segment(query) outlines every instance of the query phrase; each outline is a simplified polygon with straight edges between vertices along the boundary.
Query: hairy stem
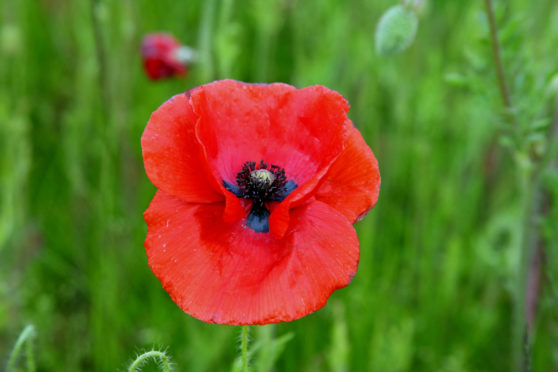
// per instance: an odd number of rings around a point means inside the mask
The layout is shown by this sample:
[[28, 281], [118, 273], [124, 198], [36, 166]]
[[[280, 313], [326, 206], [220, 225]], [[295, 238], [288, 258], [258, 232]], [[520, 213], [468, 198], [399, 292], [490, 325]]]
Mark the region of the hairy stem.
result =
[[164, 352], [160, 351], [153, 350], [144, 353], [140, 355], [133, 361], [128, 370], [128, 372], [134, 372], [139, 371], [139, 369], [146, 361], [150, 359], [157, 360], [160, 362], [160, 368], [165, 372], [171, 372], [170, 363], [170, 359]]
[[27, 372], [35, 372], [35, 366], [32, 339], [35, 338], [36, 334], [34, 327], [28, 324], [20, 334], [8, 359], [7, 367], [6, 371], [9, 372], [16, 371], [15, 366], [18, 357], [24, 344], [26, 344], [26, 352]]
[[244, 372], [249, 372], [248, 361], [249, 360], [248, 353], [249, 331], [249, 326], [242, 326], [241, 341], [241, 364], [242, 366], [241, 371]]

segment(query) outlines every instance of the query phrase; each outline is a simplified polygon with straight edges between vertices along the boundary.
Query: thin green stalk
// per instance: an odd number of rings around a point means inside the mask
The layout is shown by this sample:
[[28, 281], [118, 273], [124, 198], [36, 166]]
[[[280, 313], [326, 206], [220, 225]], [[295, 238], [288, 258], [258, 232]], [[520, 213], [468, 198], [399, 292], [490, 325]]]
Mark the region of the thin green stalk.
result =
[[164, 352], [160, 351], [153, 350], [144, 353], [140, 355], [133, 361], [128, 370], [128, 372], [134, 372], [139, 371], [139, 369], [146, 361], [150, 359], [157, 360], [160, 362], [160, 368], [165, 372], [170, 372], [171, 370], [170, 363], [170, 359]]
[[533, 177], [533, 173], [528, 169], [520, 169], [520, 179], [523, 217], [521, 243], [517, 282], [514, 315], [514, 320], [512, 344], [514, 356], [515, 369], [519, 372], [525, 372], [527, 359], [525, 353], [525, 344], [530, 339], [527, 333], [526, 310], [528, 283], [529, 267], [537, 240], [534, 221], [535, 216], [538, 214], [538, 202], [540, 191]]
[[214, 39], [216, 55], [217, 72], [218, 78], [229, 78], [231, 76], [235, 62], [237, 52], [235, 52], [236, 48], [236, 39], [234, 35], [232, 18], [234, 6], [234, 0], [222, 0], [221, 3], [217, 26], [214, 28], [217, 30]]
[[24, 344], [26, 344], [26, 354], [27, 372], [34, 372], [36, 368], [35, 369], [35, 364], [33, 350], [33, 345], [32, 341], [36, 334], [34, 327], [28, 324], [20, 334], [9, 357], [7, 365], [7, 372], [15, 371], [15, 365], [18, 357]]
[[[538, 185], [537, 178], [530, 167], [517, 163], [519, 189], [521, 194], [522, 220], [521, 227], [521, 243], [516, 282], [514, 314], [512, 330], [512, 338], [513, 368], [519, 372], [526, 371], [526, 360], [524, 342], [529, 336], [526, 332], [526, 306], [529, 264], [531, 260], [537, 240], [536, 227], [533, 222], [538, 212], [538, 200], [540, 192]], [[489, 24], [494, 63], [496, 69], [500, 94], [506, 110], [506, 116], [512, 128], [518, 131], [518, 122], [505, 75], [504, 65], [502, 61], [500, 45], [492, 0], [484, 0]], [[524, 151], [521, 147], [520, 151]]]
[[513, 107], [508, 87], [505, 76], [505, 72], [502, 61], [500, 43], [499, 44], [498, 34], [493, 7], [492, 0], [485, 0], [485, 5], [489, 23], [492, 49], [494, 61], [497, 72], [499, 89], [500, 89], [500, 94], [507, 110], [512, 111]]
[[92, 20], [92, 28], [95, 45], [95, 52], [99, 70], [98, 72], [99, 88], [101, 92], [101, 96], [102, 102], [107, 111], [111, 107], [112, 103], [110, 97], [107, 68], [107, 58], [103, 44], [102, 30], [103, 26], [100, 22], [98, 12], [99, 4], [99, 0], [90, 0], [90, 9]]
[[206, 83], [212, 80], [215, 76], [214, 64], [212, 55], [213, 45], [213, 36], [214, 22], [216, 7], [216, 0], [209, 0], [205, 1], [200, 24], [198, 32], [199, 36], [198, 45], [199, 58], [200, 74], [202, 82]]
[[555, 101], [555, 106], [553, 119], [552, 126], [550, 130], [548, 142], [548, 148], [545, 154], [541, 160], [537, 169], [536, 168], [537, 175], [549, 168], [556, 167], [557, 163], [558, 151], [558, 97]]
[[271, 31], [267, 30], [261, 30], [261, 28], [257, 34], [256, 57], [258, 62], [256, 65], [256, 81], [264, 82], [268, 80], [268, 74], [270, 62], [270, 55], [271, 37], [272, 39]]
[[[505, 108], [505, 115], [510, 121], [513, 127], [517, 127], [517, 121], [514, 115], [515, 114], [507, 82], [506, 83], [505, 72], [501, 56], [501, 49], [499, 41], [497, 26], [495, 18], [492, 0], [485, 0], [485, 6], [489, 25], [492, 51], [494, 64], [497, 74], [497, 79], [501, 98]], [[487, 154], [487, 158], [490, 165], [487, 170], [487, 179], [488, 185], [492, 185], [495, 178], [495, 172], [498, 168], [497, 164], [499, 159], [499, 150], [495, 137], [491, 142]]]
[[249, 332], [249, 326], [242, 326], [241, 341], [241, 364], [242, 366], [241, 371], [244, 372], [249, 372], [248, 362], [249, 360], [248, 352]]

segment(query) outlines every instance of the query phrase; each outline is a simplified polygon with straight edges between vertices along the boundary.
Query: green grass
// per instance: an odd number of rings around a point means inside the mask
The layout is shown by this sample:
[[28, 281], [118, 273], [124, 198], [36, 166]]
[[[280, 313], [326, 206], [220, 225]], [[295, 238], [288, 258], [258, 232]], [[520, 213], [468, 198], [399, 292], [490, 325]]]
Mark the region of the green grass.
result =
[[[522, 133], [508, 133], [497, 86], [483, 1], [427, 0], [414, 45], [399, 55], [384, 58], [375, 53], [374, 34], [379, 17], [395, 0], [208, 0], [204, 1], [96, 0], [0, 0], [0, 363], [4, 362], [24, 325], [32, 322], [36, 328], [35, 361], [40, 371], [124, 371], [139, 351], [165, 348], [179, 371], [230, 371], [238, 355], [238, 327], [205, 324], [183, 313], [170, 299], [148, 267], [143, 245], [146, 229], [142, 215], [155, 191], [144, 173], [139, 140], [151, 112], [171, 96], [200, 84], [226, 77], [252, 82], [282, 81], [301, 87], [319, 83], [341, 92], [351, 103], [350, 117], [363, 134], [379, 160], [383, 184], [377, 205], [365, 220], [357, 224], [361, 245], [359, 272], [348, 287], [333, 294], [325, 308], [296, 322], [264, 327], [251, 333], [269, 354], [274, 338], [293, 336], [274, 365], [276, 371], [509, 371], [513, 366], [514, 301], [521, 256], [523, 213], [515, 161], [518, 153], [500, 144], [522, 137]], [[534, 123], [534, 118], [551, 118], [557, 92], [547, 85], [557, 69], [558, 10], [553, 1], [496, 1], [507, 75], [522, 122]], [[548, 172], [542, 184], [554, 197], [546, 216], [538, 217], [546, 256], [531, 348], [533, 371], [558, 370], [558, 207], [558, 175]], [[138, 45], [146, 32], [165, 30], [198, 49], [202, 58], [186, 79], [152, 83], [142, 74]], [[266, 359], [261, 356], [254, 364], [266, 370]], [[491, 153], [498, 160], [490, 167]]]

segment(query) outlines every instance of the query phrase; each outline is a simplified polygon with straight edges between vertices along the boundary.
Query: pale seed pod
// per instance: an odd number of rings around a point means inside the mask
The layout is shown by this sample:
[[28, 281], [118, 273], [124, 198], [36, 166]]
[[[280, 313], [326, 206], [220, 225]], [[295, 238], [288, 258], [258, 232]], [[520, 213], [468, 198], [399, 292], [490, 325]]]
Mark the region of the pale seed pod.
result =
[[411, 45], [415, 37], [418, 26], [418, 18], [414, 11], [403, 5], [397, 5], [388, 9], [383, 15], [378, 23], [375, 35], [376, 49], [377, 53], [381, 55], [392, 55], [401, 52]]

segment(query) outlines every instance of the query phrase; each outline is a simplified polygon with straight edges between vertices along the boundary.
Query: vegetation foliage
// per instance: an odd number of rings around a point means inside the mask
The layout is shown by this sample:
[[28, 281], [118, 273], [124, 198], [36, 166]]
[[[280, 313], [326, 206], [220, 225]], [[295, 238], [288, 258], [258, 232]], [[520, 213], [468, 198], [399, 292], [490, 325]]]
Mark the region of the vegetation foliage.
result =
[[[419, 23], [412, 45], [397, 55], [376, 54], [375, 33], [380, 16], [398, 2], [391, 0], [207, 0], [203, 1], [97, 0], [0, 0], [0, 360], [11, 364], [10, 368], [36, 368], [42, 371], [124, 371], [143, 350], [167, 364], [171, 355], [174, 370], [195, 371], [239, 370], [237, 327], [205, 324], [183, 313], [171, 300], [147, 266], [143, 243], [147, 231], [142, 216], [155, 190], [144, 174], [139, 139], [151, 112], [172, 95], [215, 79], [230, 78], [251, 82], [285, 82], [301, 87], [319, 83], [342, 93], [352, 105], [349, 115], [378, 157], [382, 179], [379, 202], [367, 218], [357, 224], [361, 246], [360, 268], [351, 285], [333, 294], [326, 307], [296, 322], [252, 328], [249, 345], [251, 366], [258, 371], [504, 371], [514, 368], [545, 371], [558, 370], [558, 173], [556, 169], [558, 73], [558, 9], [554, 1], [494, 0], [494, 13], [510, 104], [502, 103], [485, 1], [426, 0], [414, 13]], [[154, 83], [144, 76], [138, 51], [143, 34], [166, 30], [198, 50], [199, 58], [187, 78]], [[14, 344], [22, 350], [24, 341], [32, 364], [26, 366], [23, 351], [14, 357]], [[23, 341], [17, 337], [27, 324], [33, 324]], [[157, 365], [144, 364], [143, 370], [157, 370]]]

